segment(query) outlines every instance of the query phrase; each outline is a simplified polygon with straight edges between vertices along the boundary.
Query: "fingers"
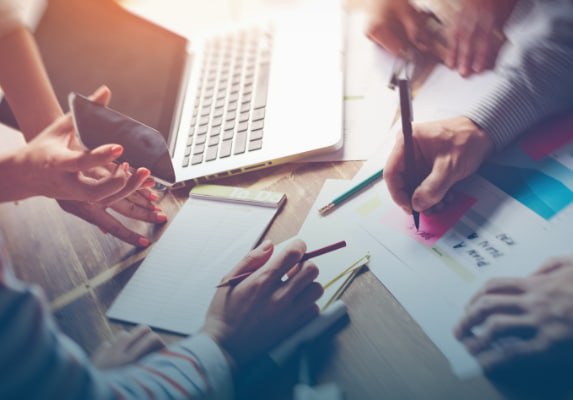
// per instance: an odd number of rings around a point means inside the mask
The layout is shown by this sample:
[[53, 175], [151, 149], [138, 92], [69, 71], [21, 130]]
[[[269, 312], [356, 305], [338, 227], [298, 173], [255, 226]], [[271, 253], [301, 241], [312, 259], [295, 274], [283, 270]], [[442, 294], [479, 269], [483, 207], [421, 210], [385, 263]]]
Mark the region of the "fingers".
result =
[[146, 180], [150, 175], [150, 171], [145, 168], [138, 168], [134, 174], [130, 174], [128, 169], [125, 173], [131, 175], [129, 179], [125, 185], [121, 190], [106, 198], [100, 200], [101, 203], [106, 205], [111, 204], [128, 196], [132, 194], [141, 187], [141, 186]]
[[475, 41], [477, 34], [475, 29], [462, 29], [459, 33], [458, 39], [457, 58], [457, 65], [458, 71], [462, 77], [466, 77], [470, 75], [472, 71], [474, 48]]
[[516, 278], [499, 278], [492, 280], [488, 281], [484, 287], [473, 296], [469, 303], [468, 307], [480, 299], [482, 296], [490, 294], [523, 294], [527, 289], [527, 284], [524, 279]]
[[469, 335], [474, 327], [479, 326], [485, 322], [490, 316], [497, 314], [520, 314], [524, 312], [524, 308], [520, 297], [511, 295], [495, 295], [495, 294], [482, 297], [467, 308], [465, 316], [456, 328], [454, 332], [456, 337], [461, 340], [465, 336]]
[[124, 167], [119, 167], [114, 173], [103, 179], [95, 180], [91, 177], [87, 177], [80, 173], [76, 173], [77, 181], [79, 184], [75, 190], [78, 195], [78, 199], [93, 202], [98, 202], [105, 198], [109, 197], [118, 192], [125, 187], [128, 179], [126, 175]]
[[156, 223], [161, 224], [167, 222], [168, 219], [166, 215], [161, 212], [151, 209], [143, 207], [126, 199], [121, 200], [116, 202], [109, 207], [126, 217], [133, 219], [151, 223]]
[[504, 314], [491, 316], [482, 326], [483, 328], [479, 335], [472, 335], [465, 338], [462, 342], [469, 352], [476, 355], [495, 345], [495, 341], [500, 341], [506, 338], [523, 338], [531, 335], [535, 325], [532, 319], [526, 316], [505, 315]]
[[501, 341], [494, 346], [480, 353], [476, 356], [479, 363], [486, 374], [492, 373], [505, 367], [513, 366], [517, 362], [522, 359], [545, 353], [548, 346], [547, 341], [542, 339], [540, 336], [532, 340], [524, 340], [517, 338], [513, 338]]
[[432, 169], [430, 173], [415, 190], [412, 196], [412, 207], [419, 212], [423, 212], [441, 202], [445, 197], [450, 188], [457, 182], [456, 176], [451, 170], [449, 162], [439, 158], [434, 161]]
[[117, 238], [123, 241], [139, 247], [147, 247], [150, 243], [149, 239], [131, 230], [126, 227], [114, 217], [108, 213], [103, 208], [91, 207], [89, 212], [83, 210], [76, 213], [76, 215], [99, 227], [104, 233], [108, 233]]
[[107, 86], [103, 85], [94, 91], [89, 97], [89, 99], [97, 103], [107, 106], [111, 100], [111, 92], [110, 90]]
[[397, 205], [404, 209], [407, 213], [411, 213], [410, 197], [406, 189], [407, 185], [405, 180], [404, 145], [403, 139], [398, 138], [384, 168], [384, 178], [389, 192], [392, 198]]
[[494, 64], [495, 56], [497, 53], [496, 47], [492, 40], [493, 39], [490, 35], [486, 35], [482, 34], [477, 39], [474, 44], [474, 58], [473, 63], [471, 68], [473, 72], [480, 73], [488, 69], [492, 68]]
[[306, 250], [306, 244], [300, 240], [294, 240], [279, 254], [270, 261], [265, 267], [260, 269], [248, 279], [257, 279], [261, 281], [261, 286], [270, 289], [274, 289], [278, 284], [282, 283], [282, 277], [296, 264], [301, 260]]
[[309, 287], [314, 280], [318, 277], [319, 271], [314, 263], [306, 262], [302, 266], [300, 271], [286, 281], [284, 285], [278, 289], [273, 295], [273, 299], [279, 307], [290, 304], [292, 304], [295, 298]]
[[366, 33], [369, 39], [370, 39], [382, 47], [395, 56], [399, 56], [407, 50], [408, 46], [408, 41], [401, 27], [384, 23], [374, 22], [369, 27]]
[[558, 270], [562, 268], [567, 265], [571, 265], [571, 259], [563, 258], [554, 258], [545, 263], [539, 270], [534, 273], [534, 275], [542, 275], [549, 274]]
[[311, 284], [307, 285], [304, 289], [295, 300], [296, 304], [304, 307], [308, 307], [308, 305], [314, 304], [324, 293], [324, 289], [320, 283], [316, 282], [312, 282]]
[[[263, 266], [269, 260], [273, 253], [274, 249], [273, 243], [269, 240], [265, 240], [261, 245], [249, 252], [229, 274], [225, 277], [224, 277], [223, 281], [227, 280], [232, 277], [245, 273], [250, 272], [257, 270]], [[245, 283], [248, 279], [244, 281]]]
[[72, 172], [88, 170], [96, 167], [103, 166], [117, 159], [123, 152], [123, 147], [115, 144], [107, 144], [90, 151], [69, 151], [61, 155], [57, 160], [57, 166], [59, 169]]

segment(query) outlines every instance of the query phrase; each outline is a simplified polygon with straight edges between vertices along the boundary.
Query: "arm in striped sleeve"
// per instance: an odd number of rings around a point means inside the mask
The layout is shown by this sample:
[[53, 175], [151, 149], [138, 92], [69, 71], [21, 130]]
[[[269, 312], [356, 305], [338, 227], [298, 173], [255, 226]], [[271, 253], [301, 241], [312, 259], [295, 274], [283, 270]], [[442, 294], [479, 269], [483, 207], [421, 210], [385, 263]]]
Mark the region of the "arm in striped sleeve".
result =
[[469, 118], [490, 136], [498, 151], [529, 128], [545, 119], [573, 108], [573, 26], [573, 4], [568, 0], [560, 1], [554, 0], [537, 4], [540, 18], [545, 18], [547, 27], [545, 36], [531, 38], [524, 44], [517, 64], [502, 69], [501, 73], [504, 78], [487, 99], [464, 115]]
[[0, 398], [46, 399], [50, 398], [87, 400], [96, 399], [232, 399], [233, 391], [230, 367], [222, 351], [210, 338], [200, 335], [186, 339], [173, 346], [145, 358], [137, 364], [111, 370], [101, 371], [94, 367], [86, 355], [76, 344], [60, 333], [52, 319], [46, 303], [39, 289], [6, 277], [5, 271], [0, 271]]

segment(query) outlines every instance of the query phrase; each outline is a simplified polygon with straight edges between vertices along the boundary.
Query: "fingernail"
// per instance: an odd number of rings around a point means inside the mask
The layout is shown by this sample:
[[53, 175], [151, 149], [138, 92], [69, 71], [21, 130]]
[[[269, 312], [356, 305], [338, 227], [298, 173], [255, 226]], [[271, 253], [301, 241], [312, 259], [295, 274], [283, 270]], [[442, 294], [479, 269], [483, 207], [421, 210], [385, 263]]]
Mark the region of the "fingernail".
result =
[[150, 174], [150, 170], [146, 168], [139, 168], [137, 172], [142, 177], [148, 177]]
[[264, 252], [266, 252], [270, 251], [273, 246], [273, 245], [272, 241], [267, 239], [267, 240], [264, 241], [261, 246], [261, 250]]
[[156, 193], [152, 192], [149, 194], [149, 198], [151, 201], [155, 201], [158, 200], [159, 196]]
[[165, 223], [167, 220], [167, 216], [164, 214], [156, 213], [155, 216], [156, 222], [161, 223]]
[[140, 247], [148, 247], [150, 245], [150, 241], [146, 238], [142, 237], [140, 237], [137, 242]]
[[122, 167], [124, 171], [124, 172], [128, 172], [129, 170], [129, 164], [126, 162], [125, 161], [122, 165]]
[[123, 147], [119, 145], [114, 145], [111, 147], [111, 151], [112, 155], [116, 156], [120, 156], [123, 152]]

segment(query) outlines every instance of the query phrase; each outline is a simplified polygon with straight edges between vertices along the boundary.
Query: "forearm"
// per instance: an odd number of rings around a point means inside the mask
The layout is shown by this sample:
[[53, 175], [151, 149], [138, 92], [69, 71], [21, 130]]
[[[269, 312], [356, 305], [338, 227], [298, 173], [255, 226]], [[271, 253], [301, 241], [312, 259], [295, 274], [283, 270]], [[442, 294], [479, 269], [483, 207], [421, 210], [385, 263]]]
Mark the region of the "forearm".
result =
[[572, 7], [561, 1], [563, 9], [555, 6], [547, 16], [550, 27], [545, 37], [535, 38], [525, 46], [516, 65], [511, 65], [501, 69], [500, 75], [504, 78], [488, 97], [475, 108], [465, 114], [486, 132], [495, 144], [496, 149], [500, 150], [526, 130], [545, 119], [573, 108], [573, 32]]
[[21, 130], [28, 142], [63, 113], [55, 95], [42, 62], [38, 49], [30, 32], [24, 26], [19, 26], [0, 38], [0, 84], [19, 124]]
[[18, 149], [0, 154], [0, 203], [10, 201], [15, 201], [20, 200], [37, 195], [29, 185], [30, 181], [28, 174], [28, 169], [26, 166], [24, 151], [25, 147], [19, 147]]
[[189, 338], [161, 352], [148, 356], [136, 364], [106, 371], [101, 371], [94, 367], [81, 349], [58, 331], [38, 290], [14, 280], [10, 282], [2, 271], [0, 260], [0, 352], [0, 370], [5, 371], [0, 377], [0, 398], [46, 398], [78, 400], [105, 399], [213, 399], [222, 400], [231, 398], [233, 392], [230, 369], [223, 353], [212, 340], [204, 336]]

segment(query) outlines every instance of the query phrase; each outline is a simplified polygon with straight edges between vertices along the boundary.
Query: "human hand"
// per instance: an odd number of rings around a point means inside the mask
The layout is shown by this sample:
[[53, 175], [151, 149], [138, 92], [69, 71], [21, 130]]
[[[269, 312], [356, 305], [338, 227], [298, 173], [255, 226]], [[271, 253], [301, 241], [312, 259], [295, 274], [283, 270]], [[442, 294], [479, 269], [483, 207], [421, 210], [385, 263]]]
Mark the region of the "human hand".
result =
[[464, 77], [493, 68], [499, 52], [506, 39], [503, 30], [504, 26], [514, 7], [516, 0], [463, 0], [449, 6], [450, 12], [443, 18], [444, 34], [447, 40], [449, 49], [444, 61], [449, 68], [456, 69]]
[[[154, 203], [158, 198], [157, 194], [148, 188], [155, 183], [145, 168], [141, 168], [133, 173], [128, 170], [124, 170], [126, 180], [124, 185], [120, 190], [97, 202], [93, 202], [66, 200], [57, 200], [63, 210], [99, 227], [102, 232], [110, 234], [125, 242], [141, 247], [147, 247], [150, 243], [149, 239], [126, 227], [115, 217], [106, 210], [110, 208], [122, 215], [133, 219], [151, 223], [164, 223], [168, 219]], [[112, 175], [117, 167], [115, 163], [108, 163], [83, 172], [83, 174], [96, 180], [100, 180]], [[101, 104], [107, 105], [111, 98], [111, 91], [103, 85], [89, 98]], [[84, 149], [74, 136], [69, 145], [76, 149]]]
[[416, 164], [417, 186], [412, 195], [408, 191], [409, 186], [406, 178], [404, 156], [405, 156], [403, 135], [399, 134], [384, 170], [384, 177], [389, 191], [394, 201], [408, 213], [415, 211], [424, 212], [439, 204], [445, 197], [451, 187], [456, 183], [469, 176], [477, 170], [485, 159], [493, 151], [493, 144], [490, 138], [469, 119], [465, 117], [457, 117], [453, 119], [413, 125], [413, 133], [414, 151]]
[[146, 326], [139, 325], [129, 332], [123, 331], [111, 340], [103, 343], [99, 347], [94, 353], [91, 358], [94, 365], [101, 369], [110, 369], [132, 364], [138, 361], [144, 357], [160, 350], [165, 347], [165, 344], [159, 335]]
[[[477, 359], [484, 370], [489, 373], [498, 371], [510, 365], [534, 366], [538, 368], [544, 365], [553, 365], [570, 362], [573, 349], [573, 257], [550, 260], [535, 274], [525, 278], [497, 279], [491, 281], [479, 292], [475, 295], [466, 308], [466, 314], [455, 330], [455, 335]], [[479, 334], [471, 330], [479, 326]]]
[[371, 6], [370, 19], [367, 30], [367, 36], [372, 40], [394, 55], [399, 56], [405, 54], [412, 45], [422, 51], [426, 51], [428, 48], [429, 33], [425, 31], [426, 21], [430, 16], [426, 13], [420, 12], [413, 7], [408, 0], [373, 0]]
[[[249, 253], [233, 270], [225, 279], [244, 273], [254, 271], [254, 273], [236, 286], [219, 288], [212, 301], [202, 331], [220, 345], [235, 366], [243, 365], [277, 344], [295, 330], [319, 314], [319, 310], [315, 302], [323, 293], [321, 285], [314, 281], [318, 274], [318, 269], [312, 262], [305, 262], [301, 267], [299, 263], [307, 247], [303, 242], [297, 240], [290, 243], [281, 253], [270, 260], [274, 248], [271, 242], [267, 241]], [[289, 279], [283, 282], [282, 277], [290, 271]]]

